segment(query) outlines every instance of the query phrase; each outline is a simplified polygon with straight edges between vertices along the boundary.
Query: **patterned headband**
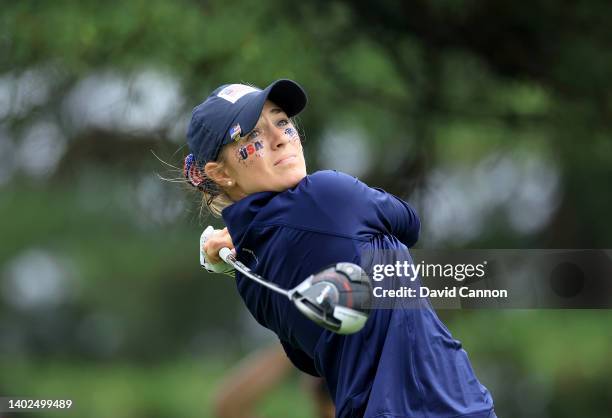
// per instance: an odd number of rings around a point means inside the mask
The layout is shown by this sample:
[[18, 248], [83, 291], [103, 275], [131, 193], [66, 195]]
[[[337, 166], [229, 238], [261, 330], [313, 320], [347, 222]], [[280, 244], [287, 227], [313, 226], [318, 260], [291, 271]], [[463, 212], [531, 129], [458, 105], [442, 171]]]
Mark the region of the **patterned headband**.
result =
[[185, 177], [191, 185], [195, 187], [200, 188], [205, 181], [205, 176], [202, 171], [201, 171], [193, 154], [190, 154], [185, 158], [183, 172]]

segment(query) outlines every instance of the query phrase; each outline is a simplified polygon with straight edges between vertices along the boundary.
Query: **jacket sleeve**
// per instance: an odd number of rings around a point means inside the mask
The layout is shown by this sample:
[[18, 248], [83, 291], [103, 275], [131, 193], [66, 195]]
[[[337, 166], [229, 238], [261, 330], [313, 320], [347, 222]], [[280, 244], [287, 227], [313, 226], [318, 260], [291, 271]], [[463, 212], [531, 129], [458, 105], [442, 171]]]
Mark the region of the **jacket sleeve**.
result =
[[308, 374], [316, 377], [320, 377], [320, 373], [316, 370], [313, 359], [300, 349], [294, 347], [289, 343], [281, 339], [280, 341], [283, 348], [287, 356], [295, 367], [296, 367], [301, 371]]
[[[310, 221], [321, 229], [328, 231], [333, 231], [344, 234], [367, 235], [382, 233], [394, 236], [408, 247], [412, 246], [417, 242], [420, 229], [420, 222], [415, 210], [410, 205], [399, 198], [378, 188], [372, 188], [352, 176], [334, 171], [322, 171], [310, 176], [309, 190], [313, 200], [309, 208], [305, 208], [299, 213], [317, 213], [317, 218], [311, 217]], [[302, 222], [309, 218], [302, 216]]]
[[374, 205], [380, 220], [383, 226], [390, 234], [395, 236], [408, 247], [412, 247], [418, 240], [420, 229], [420, 221], [413, 207], [406, 202], [392, 194], [388, 193], [381, 189], [377, 188], [371, 188]]

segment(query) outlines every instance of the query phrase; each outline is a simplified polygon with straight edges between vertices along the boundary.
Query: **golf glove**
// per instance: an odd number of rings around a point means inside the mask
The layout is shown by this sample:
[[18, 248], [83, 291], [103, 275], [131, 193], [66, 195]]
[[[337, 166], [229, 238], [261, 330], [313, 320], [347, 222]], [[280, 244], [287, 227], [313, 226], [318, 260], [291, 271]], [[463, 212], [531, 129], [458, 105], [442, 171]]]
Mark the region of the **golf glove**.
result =
[[200, 240], [199, 250], [200, 254], [200, 263], [202, 267], [211, 273], [219, 273], [228, 275], [235, 278], [235, 271], [233, 267], [223, 261], [218, 263], [210, 263], [203, 248], [204, 245], [208, 238], [212, 235], [215, 230], [212, 226], [208, 226], [201, 235]]

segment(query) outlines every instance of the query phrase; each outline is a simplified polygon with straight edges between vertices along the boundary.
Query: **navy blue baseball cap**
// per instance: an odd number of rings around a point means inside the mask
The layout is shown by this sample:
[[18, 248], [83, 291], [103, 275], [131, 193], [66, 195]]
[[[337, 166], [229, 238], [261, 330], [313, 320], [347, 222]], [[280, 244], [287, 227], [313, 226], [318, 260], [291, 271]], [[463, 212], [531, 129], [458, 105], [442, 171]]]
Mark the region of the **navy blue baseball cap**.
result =
[[262, 90], [258, 88], [242, 84], [229, 84], [223, 85], [214, 90], [204, 102], [194, 108], [187, 134], [187, 141], [193, 157], [198, 164], [203, 164], [217, 159], [220, 151], [223, 146], [239, 139], [250, 132], [256, 125], [266, 100], [270, 100], [280, 107], [290, 117], [295, 116], [303, 110], [307, 102], [307, 96], [302, 87], [294, 81], [286, 79], [282, 79], [274, 82]]

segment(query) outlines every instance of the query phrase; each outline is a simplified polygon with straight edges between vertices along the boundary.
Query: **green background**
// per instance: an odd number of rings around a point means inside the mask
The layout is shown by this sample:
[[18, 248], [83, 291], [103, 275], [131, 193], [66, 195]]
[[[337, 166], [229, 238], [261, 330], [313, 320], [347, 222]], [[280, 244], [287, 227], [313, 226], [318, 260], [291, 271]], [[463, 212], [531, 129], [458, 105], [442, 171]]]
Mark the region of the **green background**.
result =
[[[191, 109], [221, 83], [248, 82], [262, 87], [278, 78], [294, 78], [306, 88], [310, 101], [299, 122], [304, 135], [309, 171], [334, 167], [405, 198], [416, 206], [424, 226], [418, 248], [610, 248], [612, 196], [612, 57], [609, 1], [591, 1], [566, 4], [537, 0], [524, 4], [507, 1], [308, 1], [295, 4], [278, 1], [2, 1], [0, 19], [0, 395], [74, 399], [73, 417], [209, 417], [218, 380], [247, 352], [273, 342], [245, 313], [231, 280], [206, 274], [198, 265], [196, 244], [203, 226], [220, 221], [200, 215], [197, 194], [182, 185], [158, 179], [180, 177], [180, 172], [161, 163], [154, 155], [177, 167], [187, 153], [183, 139]], [[612, 314], [605, 310], [477, 310], [440, 312], [455, 337], [462, 341], [482, 382], [492, 391], [499, 417], [607, 417], [611, 412]], [[308, 417], [315, 413], [295, 374], [277, 388], [259, 405], [261, 415]], [[19, 416], [69, 416], [65, 412]]]

